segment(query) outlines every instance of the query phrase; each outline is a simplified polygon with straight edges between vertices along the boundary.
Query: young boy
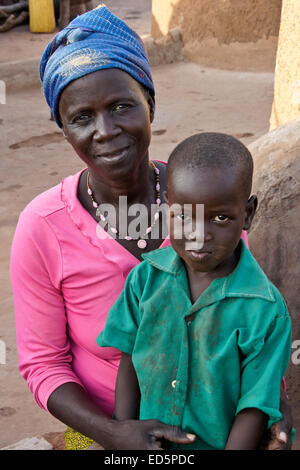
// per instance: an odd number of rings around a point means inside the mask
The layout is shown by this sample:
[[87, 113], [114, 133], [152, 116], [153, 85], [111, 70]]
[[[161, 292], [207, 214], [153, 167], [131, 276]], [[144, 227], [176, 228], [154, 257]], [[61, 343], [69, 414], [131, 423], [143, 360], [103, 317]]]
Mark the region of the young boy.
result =
[[[96, 341], [101, 346], [111, 346], [123, 351], [116, 386], [115, 419], [157, 419], [167, 424], [175, 425], [196, 436], [194, 441], [187, 445], [163, 443], [164, 448], [180, 449], [258, 449], [263, 432], [282, 417], [279, 411], [280, 384], [289, 360], [291, 341], [290, 319], [283, 298], [276, 288], [267, 278], [241, 239], [241, 231], [249, 229], [257, 206], [256, 195], [250, 196], [253, 168], [252, 158], [246, 147], [231, 136], [214, 133], [202, 133], [188, 138], [176, 147], [169, 158], [166, 201], [174, 210], [170, 211], [170, 236], [171, 246], [145, 254], [143, 262], [130, 272], [124, 290], [110, 311], [105, 328]], [[202, 226], [196, 218], [200, 203], [204, 205]], [[183, 237], [178, 237], [178, 221], [186, 221]]]

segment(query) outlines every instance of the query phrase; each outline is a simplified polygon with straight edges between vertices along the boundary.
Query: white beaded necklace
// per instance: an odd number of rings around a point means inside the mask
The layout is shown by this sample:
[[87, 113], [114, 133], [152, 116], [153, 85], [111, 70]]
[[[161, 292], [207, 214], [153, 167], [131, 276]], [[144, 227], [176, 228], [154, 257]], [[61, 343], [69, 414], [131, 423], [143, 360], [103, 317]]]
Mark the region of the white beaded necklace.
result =
[[[150, 233], [157, 222], [159, 218], [159, 210], [161, 202], [160, 193], [160, 186], [159, 175], [160, 171], [151, 160], [150, 164], [154, 170], [155, 174], [156, 203], [157, 209], [154, 215], [154, 218], [152, 223], [146, 230], [144, 234], [140, 236], [137, 242], [137, 247], [144, 250], [147, 246], [147, 242], [144, 238]], [[90, 187], [89, 182], [89, 171], [87, 177], [87, 191], [92, 200], [92, 204], [96, 209], [96, 214], [100, 219], [101, 221], [106, 223], [109, 229], [114, 236], [118, 234], [121, 235], [116, 227], [111, 226], [104, 215], [100, 212], [99, 208], [99, 204], [96, 200]], [[128, 241], [134, 239], [128, 235], [121, 237]]]

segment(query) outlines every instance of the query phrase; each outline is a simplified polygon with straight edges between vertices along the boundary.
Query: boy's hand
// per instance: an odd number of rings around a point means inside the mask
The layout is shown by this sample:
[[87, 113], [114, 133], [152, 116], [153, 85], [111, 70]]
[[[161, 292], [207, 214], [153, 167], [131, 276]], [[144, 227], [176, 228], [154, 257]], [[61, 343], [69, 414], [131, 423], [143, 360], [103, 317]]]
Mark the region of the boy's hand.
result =
[[191, 444], [195, 439], [195, 435], [190, 434], [183, 432], [179, 427], [167, 425], [157, 420], [143, 420], [139, 421], [129, 420], [127, 421], [115, 421], [114, 424], [115, 428], [114, 435], [114, 444], [113, 449], [106, 447], [104, 448], [108, 450], [163, 450], [162, 445], [162, 441], [163, 439], [180, 444]]

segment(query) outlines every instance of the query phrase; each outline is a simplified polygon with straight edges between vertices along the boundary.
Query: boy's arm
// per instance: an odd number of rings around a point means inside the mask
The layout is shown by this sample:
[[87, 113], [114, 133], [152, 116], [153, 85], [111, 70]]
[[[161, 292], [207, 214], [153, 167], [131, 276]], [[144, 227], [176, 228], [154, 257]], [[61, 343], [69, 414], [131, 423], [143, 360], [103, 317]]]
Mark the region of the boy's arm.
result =
[[138, 381], [134, 367], [131, 359], [131, 355], [122, 352], [122, 355], [118, 372], [115, 391], [115, 404], [114, 417], [118, 420], [139, 419], [140, 395], [140, 390]]
[[235, 419], [228, 438], [225, 450], [253, 450], [258, 449], [262, 438], [267, 428], [268, 420], [268, 416], [257, 408], [247, 408], [239, 412]]

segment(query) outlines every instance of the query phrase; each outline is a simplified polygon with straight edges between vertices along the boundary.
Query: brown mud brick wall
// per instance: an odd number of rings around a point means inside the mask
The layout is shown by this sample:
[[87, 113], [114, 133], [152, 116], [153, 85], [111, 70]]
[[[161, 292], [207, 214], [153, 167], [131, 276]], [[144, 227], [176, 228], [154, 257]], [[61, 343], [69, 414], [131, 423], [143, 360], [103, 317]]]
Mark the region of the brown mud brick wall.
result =
[[283, 0], [281, 20], [275, 73], [274, 94], [274, 98], [270, 123], [271, 130], [288, 122], [296, 119], [300, 117], [300, 0]]
[[151, 33], [153, 38], [157, 39], [165, 35], [176, 26], [181, 28], [185, 54], [188, 59], [211, 67], [255, 71], [274, 71], [279, 30], [282, 0], [174, 0], [152, 0], [152, 28]]

